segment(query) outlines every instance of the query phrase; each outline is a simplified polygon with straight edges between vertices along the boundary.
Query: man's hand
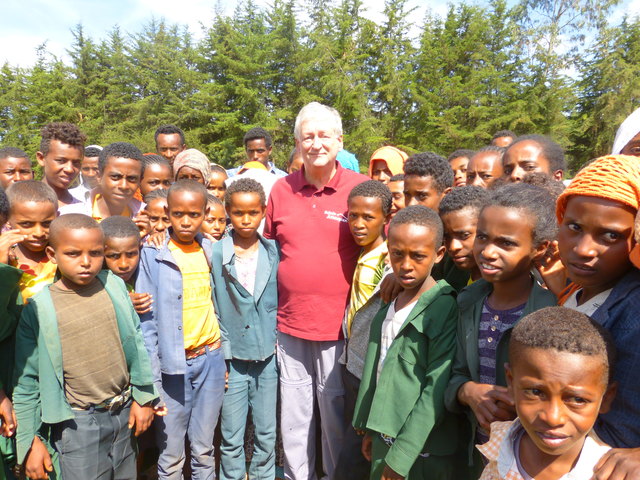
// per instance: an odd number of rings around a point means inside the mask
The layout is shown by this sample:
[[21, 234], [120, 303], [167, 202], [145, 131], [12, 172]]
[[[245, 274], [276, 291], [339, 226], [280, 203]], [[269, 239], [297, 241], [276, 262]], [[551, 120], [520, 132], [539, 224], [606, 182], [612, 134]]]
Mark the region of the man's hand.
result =
[[385, 275], [380, 284], [380, 297], [385, 303], [389, 303], [395, 299], [401, 291], [402, 289], [401, 285], [398, 282], [393, 274]]
[[149, 219], [148, 213], [144, 210], [142, 210], [132, 219], [138, 228], [140, 232], [141, 237], [144, 237], [150, 233], [152, 229]]
[[129, 295], [135, 310], [139, 315], [150, 312], [151, 310], [151, 306], [153, 302], [152, 295], [148, 293], [141, 293], [129, 292]]
[[366, 433], [363, 438], [362, 440], [362, 444], [361, 449], [362, 454], [367, 461], [371, 462], [372, 454], [372, 439], [369, 433]]
[[403, 480], [404, 478], [405, 477], [400, 475], [387, 465], [385, 465], [381, 476], [381, 480]]
[[25, 460], [25, 473], [28, 478], [34, 480], [44, 480], [49, 478], [48, 473], [53, 471], [53, 466], [51, 457], [46, 447], [39, 437], [35, 436]]
[[16, 244], [21, 242], [26, 239], [26, 236], [19, 233], [19, 230], [10, 230], [0, 235], [0, 263], [9, 264], [10, 254], [11, 247]]
[[11, 437], [15, 433], [17, 422], [14, 410], [11, 402], [2, 389], [0, 389], [0, 419], [1, 423], [0, 428], [0, 435], [7, 437]]
[[627, 449], [611, 449], [599, 460], [594, 469], [594, 475], [591, 480], [640, 480], [640, 448], [631, 448]]
[[458, 391], [458, 399], [461, 403], [470, 407], [475, 415], [478, 422], [487, 432], [490, 430], [490, 424], [495, 421], [504, 421], [514, 419], [516, 415], [514, 407], [514, 403], [506, 387], [478, 383], [469, 381], [462, 385]]
[[141, 406], [135, 401], [133, 401], [131, 406], [128, 424], [129, 429], [135, 429], [133, 434], [137, 437], [149, 428], [154, 418], [154, 409], [150, 406]]

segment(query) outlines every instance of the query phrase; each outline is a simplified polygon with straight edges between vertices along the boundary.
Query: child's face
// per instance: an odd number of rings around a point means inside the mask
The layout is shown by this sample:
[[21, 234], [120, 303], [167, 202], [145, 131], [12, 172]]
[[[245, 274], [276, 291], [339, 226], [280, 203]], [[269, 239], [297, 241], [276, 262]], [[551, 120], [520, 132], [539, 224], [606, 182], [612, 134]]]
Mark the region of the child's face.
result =
[[184, 166], [179, 169], [175, 180], [186, 180], [184, 179], [194, 180], [204, 185], [205, 183], [202, 173], [198, 170], [188, 166]]
[[200, 230], [204, 218], [208, 211], [206, 207], [206, 200], [202, 194], [188, 191], [178, 191], [169, 194], [168, 205], [165, 210], [170, 222], [172, 229], [171, 236], [173, 240], [179, 243], [188, 245], [192, 243], [196, 235]]
[[374, 180], [379, 181], [385, 184], [388, 184], [389, 180], [393, 174], [389, 169], [387, 163], [383, 160], [373, 160], [371, 168], [371, 178]]
[[163, 188], [167, 189], [171, 186], [172, 180], [172, 175], [171, 168], [165, 164], [150, 164], [145, 168], [143, 177], [140, 183], [140, 191], [143, 196], [154, 190]]
[[0, 185], [3, 189], [7, 189], [11, 184], [20, 181], [33, 179], [33, 174], [30, 161], [26, 158], [8, 157], [0, 159]]
[[209, 203], [209, 213], [204, 220], [201, 227], [203, 233], [206, 233], [212, 236], [218, 241], [224, 233], [226, 225], [226, 215], [224, 206], [216, 203], [216, 204]]
[[543, 154], [541, 146], [535, 140], [527, 140], [518, 143], [506, 151], [503, 159], [504, 177], [509, 181], [514, 183], [521, 182], [525, 174], [535, 172], [542, 172], [559, 180], [562, 178], [562, 171], [552, 172], [549, 161]]
[[392, 206], [390, 212], [390, 218], [392, 218], [397, 212], [405, 207], [404, 198], [404, 181], [390, 181], [387, 185], [392, 195]]
[[254, 192], [238, 192], [231, 195], [229, 203], [226, 207], [230, 221], [234, 229], [234, 233], [245, 239], [249, 239], [255, 236], [265, 213], [266, 207], [261, 203], [260, 195]]
[[63, 288], [72, 290], [82, 286], [90, 285], [102, 268], [104, 257], [104, 241], [102, 232], [99, 228], [85, 229], [74, 229], [68, 228], [59, 232], [56, 241], [57, 247], [48, 246], [46, 251], [49, 258], [58, 268], [62, 276], [59, 285]]
[[367, 252], [379, 245], [384, 241], [383, 235], [387, 217], [383, 214], [382, 207], [382, 199], [375, 197], [368, 197], [358, 196], [350, 199], [348, 203], [348, 215], [347, 213], [349, 227], [356, 244], [364, 248], [365, 252]]
[[460, 187], [466, 185], [467, 172], [467, 167], [469, 162], [469, 158], [465, 157], [458, 157], [450, 160], [449, 163], [454, 173], [454, 187]]
[[432, 177], [428, 176], [405, 175], [404, 182], [404, 198], [405, 206], [418, 205], [423, 205], [437, 211], [441, 200], [449, 189], [446, 189], [443, 193], [438, 192]]
[[433, 265], [441, 260], [445, 252], [444, 246], [436, 246], [434, 233], [429, 227], [413, 224], [401, 224], [392, 227], [389, 232], [388, 247], [390, 262], [396, 278], [403, 289], [408, 290], [419, 289], [426, 279], [430, 276]]
[[165, 210], [167, 203], [166, 199], [160, 198], [148, 203], [145, 209], [149, 216], [152, 232], [164, 232], [170, 226], [170, 222]]
[[480, 152], [473, 156], [467, 167], [466, 178], [466, 184], [480, 187], [485, 189], [489, 188], [494, 181], [503, 175], [503, 168], [499, 153], [488, 151], [486, 152]]
[[291, 163], [288, 168], [288, 173], [290, 174], [300, 170], [303, 166], [303, 162], [302, 158], [300, 154], [296, 153]]
[[549, 243], [545, 242], [537, 246], [533, 242], [533, 226], [531, 218], [518, 209], [496, 206], [492, 205], [484, 208], [480, 214], [478, 220], [474, 245], [473, 249], [475, 261], [480, 270], [483, 279], [491, 283], [506, 282], [529, 274], [532, 262], [543, 256]]
[[113, 237], [105, 239], [105, 248], [104, 255], [107, 268], [124, 281], [128, 283], [132, 276], [135, 272], [138, 265], [140, 248], [139, 241], [136, 237], [130, 237], [118, 238]]
[[49, 238], [49, 228], [51, 223], [56, 217], [57, 213], [54, 205], [49, 202], [16, 202], [11, 208], [9, 220], [12, 229], [18, 229], [19, 233], [26, 236], [25, 240], [21, 244], [25, 249], [35, 252], [43, 252], [48, 244]]
[[520, 454], [524, 463], [541, 465], [549, 462], [549, 455], [556, 461], [565, 463], [571, 466], [581, 451], [584, 439], [593, 426], [599, 413], [606, 413], [614, 395], [614, 388], [608, 388], [605, 382], [606, 373], [602, 358], [598, 356], [588, 356], [580, 354], [520, 346], [517, 357], [507, 369], [507, 380], [519, 419], [527, 433], [522, 439]]
[[172, 166], [172, 164], [176, 156], [185, 149], [185, 145], [182, 140], [179, 134], [175, 133], [176, 134], [159, 134], [156, 140], [156, 149], [157, 153], [167, 159]]
[[635, 243], [633, 236], [635, 212], [632, 208], [612, 200], [583, 196], [571, 196], [568, 201], [566, 211], [558, 233], [558, 247], [561, 260], [571, 280], [583, 287], [589, 297], [611, 288], [632, 267], [628, 256]]
[[87, 183], [89, 188], [94, 188], [98, 185], [99, 181], [99, 169], [98, 165], [99, 161], [99, 157], [88, 157], [84, 156], [81, 166], [81, 171], [83, 180]]
[[55, 188], [62, 189], [67, 189], [79, 173], [81, 167], [83, 156], [83, 151], [81, 147], [77, 147], [62, 143], [54, 139], [50, 141], [48, 154], [44, 155], [40, 152], [37, 153], [37, 161], [43, 168], [45, 177], [49, 185]]
[[224, 202], [224, 197], [226, 190], [225, 180], [228, 178], [227, 175], [219, 171], [213, 171], [210, 176], [209, 185], [208, 183], [207, 188], [208, 192], [217, 198]]
[[640, 133], [638, 133], [623, 147], [620, 153], [626, 155], [636, 156], [640, 157]]
[[121, 208], [127, 207], [140, 183], [142, 166], [140, 161], [122, 157], [108, 157], [106, 164], [100, 180], [100, 190], [106, 203]]
[[476, 230], [478, 218], [478, 209], [474, 208], [465, 208], [463, 209], [449, 212], [441, 216], [444, 228], [444, 244], [448, 254], [452, 259], [455, 265], [460, 269], [468, 271], [476, 268], [476, 264], [473, 254], [473, 247], [476, 234]]

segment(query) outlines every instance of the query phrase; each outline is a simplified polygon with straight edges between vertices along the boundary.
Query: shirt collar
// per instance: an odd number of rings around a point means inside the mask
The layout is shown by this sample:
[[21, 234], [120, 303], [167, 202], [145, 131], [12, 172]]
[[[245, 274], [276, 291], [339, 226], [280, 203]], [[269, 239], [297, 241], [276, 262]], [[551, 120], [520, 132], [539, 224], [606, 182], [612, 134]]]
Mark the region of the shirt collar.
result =
[[[316, 187], [307, 181], [304, 173], [305, 169], [304, 164], [300, 170], [290, 175], [292, 182], [292, 187], [294, 192], [299, 192], [306, 188], [309, 188], [318, 191]], [[334, 192], [336, 191], [340, 181], [340, 178], [344, 169], [336, 159], [335, 164], [336, 170], [333, 176], [325, 186], [321, 190], [330, 190]]]

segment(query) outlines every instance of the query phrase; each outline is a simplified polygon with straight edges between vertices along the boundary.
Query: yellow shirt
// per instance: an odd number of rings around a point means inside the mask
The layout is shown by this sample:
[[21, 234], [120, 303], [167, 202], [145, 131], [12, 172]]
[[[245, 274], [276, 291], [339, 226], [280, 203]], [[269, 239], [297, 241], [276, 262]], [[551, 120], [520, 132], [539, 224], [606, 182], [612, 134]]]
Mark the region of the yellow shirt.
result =
[[[97, 202], [101, 198], [101, 194], [96, 194], [93, 201], [92, 206], [92, 218], [99, 223], [104, 219], [101, 214], [98, 207]], [[126, 206], [121, 215], [127, 217], [131, 217], [131, 210]]]
[[386, 241], [366, 254], [361, 254], [358, 260], [354, 273], [350, 296], [350, 301], [347, 314], [347, 333], [350, 337], [351, 324], [355, 314], [369, 299], [383, 276], [385, 265], [385, 260], [388, 252]]
[[220, 331], [212, 300], [212, 296], [209, 267], [203, 250], [197, 242], [187, 245], [181, 245], [171, 240], [168, 245], [169, 249], [177, 263], [182, 275], [183, 287], [183, 316], [182, 320], [185, 350], [192, 350], [202, 346], [211, 344], [220, 338]]
[[46, 256], [43, 261], [39, 262], [37, 266], [33, 268], [25, 264], [15, 264], [15, 266], [23, 271], [23, 273], [18, 284], [21, 294], [23, 302], [27, 303], [28, 299], [53, 282], [57, 269], [57, 265], [53, 264]]

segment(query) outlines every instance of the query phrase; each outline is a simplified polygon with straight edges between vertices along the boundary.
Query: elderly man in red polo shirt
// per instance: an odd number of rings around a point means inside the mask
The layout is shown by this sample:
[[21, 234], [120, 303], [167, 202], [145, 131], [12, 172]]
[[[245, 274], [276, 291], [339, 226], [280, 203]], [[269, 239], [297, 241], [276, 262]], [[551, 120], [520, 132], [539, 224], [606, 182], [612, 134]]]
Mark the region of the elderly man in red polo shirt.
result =
[[302, 480], [315, 479], [315, 432], [314, 399], [318, 402], [322, 435], [323, 472], [332, 479], [346, 426], [343, 414], [343, 388], [338, 361], [344, 345], [341, 329], [341, 322], [348, 299], [350, 285], [360, 249], [350, 235], [346, 216], [348, 195], [354, 186], [369, 179], [363, 175], [342, 168], [335, 158], [343, 146], [341, 117], [336, 110], [314, 101], [301, 109], [296, 119], [294, 133], [297, 148], [303, 158], [303, 168], [277, 181], [273, 187], [268, 204], [264, 234], [268, 238], [277, 239], [281, 249], [281, 260], [278, 273], [278, 361], [280, 370], [282, 419], [281, 423], [285, 462], [285, 478]]

